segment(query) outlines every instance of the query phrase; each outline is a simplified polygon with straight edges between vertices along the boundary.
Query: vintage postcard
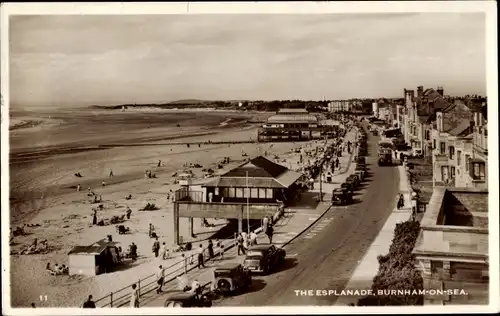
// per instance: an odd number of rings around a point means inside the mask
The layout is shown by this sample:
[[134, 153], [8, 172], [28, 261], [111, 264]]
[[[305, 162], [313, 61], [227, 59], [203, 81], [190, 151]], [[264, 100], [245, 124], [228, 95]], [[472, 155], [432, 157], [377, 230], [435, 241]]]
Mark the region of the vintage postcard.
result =
[[2, 312], [7, 315], [196, 314], [407, 313], [465, 311], [498, 311], [498, 103], [496, 3], [488, 1], [466, 2], [337, 2], [147, 3], [1, 4], [2, 184]]

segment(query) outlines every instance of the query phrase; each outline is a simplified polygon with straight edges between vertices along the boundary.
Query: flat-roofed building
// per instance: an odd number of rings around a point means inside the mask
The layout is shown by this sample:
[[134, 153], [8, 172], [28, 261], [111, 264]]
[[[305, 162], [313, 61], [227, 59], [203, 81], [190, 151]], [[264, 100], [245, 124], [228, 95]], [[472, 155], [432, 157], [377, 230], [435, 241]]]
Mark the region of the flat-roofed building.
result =
[[305, 109], [280, 109], [277, 113], [268, 118], [266, 122], [258, 131], [258, 141], [301, 141], [321, 138], [323, 133], [324, 128], [320, 125], [317, 117], [311, 114]]
[[484, 304], [488, 304], [489, 288], [488, 223], [488, 193], [487, 189], [465, 188], [455, 188], [435, 187], [426, 211], [421, 223], [421, 229], [413, 253], [416, 259], [416, 266], [422, 275], [424, 282], [423, 287], [427, 290], [445, 290], [464, 289], [462, 293], [441, 292], [437, 295], [430, 292], [424, 296], [424, 305], [433, 305]]

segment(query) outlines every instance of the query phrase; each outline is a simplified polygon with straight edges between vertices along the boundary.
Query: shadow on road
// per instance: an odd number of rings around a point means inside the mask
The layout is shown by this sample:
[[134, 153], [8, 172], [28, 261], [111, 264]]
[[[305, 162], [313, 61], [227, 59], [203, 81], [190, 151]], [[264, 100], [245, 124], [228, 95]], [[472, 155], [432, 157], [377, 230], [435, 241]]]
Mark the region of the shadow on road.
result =
[[298, 264], [298, 260], [295, 258], [285, 258], [284, 264], [277, 268], [275, 273], [277, 273], [289, 270], [297, 266]]
[[245, 292], [248, 293], [257, 292], [265, 288], [265, 287], [267, 283], [263, 280], [254, 278], [252, 281], [251, 287]]

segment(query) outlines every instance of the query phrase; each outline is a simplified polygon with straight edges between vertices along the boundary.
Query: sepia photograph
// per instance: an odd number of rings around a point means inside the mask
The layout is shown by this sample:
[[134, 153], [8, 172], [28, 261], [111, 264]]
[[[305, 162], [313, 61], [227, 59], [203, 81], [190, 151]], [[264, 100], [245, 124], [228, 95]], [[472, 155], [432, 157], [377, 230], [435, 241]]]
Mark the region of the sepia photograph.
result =
[[65, 4], [2, 4], [2, 142], [2, 313], [7, 315], [106, 314], [178, 314], [313, 313], [392, 312], [498, 311], [498, 104], [496, 2], [406, 2], [404, 6], [389, 2], [282, 3]]

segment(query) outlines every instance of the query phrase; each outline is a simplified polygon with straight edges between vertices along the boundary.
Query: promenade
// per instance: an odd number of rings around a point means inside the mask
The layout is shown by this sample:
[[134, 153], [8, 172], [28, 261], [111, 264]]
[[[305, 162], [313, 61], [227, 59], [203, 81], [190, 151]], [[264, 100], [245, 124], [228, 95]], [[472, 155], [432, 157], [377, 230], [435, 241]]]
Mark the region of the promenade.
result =
[[[273, 244], [283, 247], [300, 234], [318, 221], [323, 214], [330, 208], [330, 200], [324, 197], [323, 202], [318, 203], [316, 194], [309, 194], [303, 196], [296, 206], [286, 208], [282, 217], [278, 219], [274, 226]], [[205, 263], [206, 267], [199, 269], [193, 264], [188, 267], [188, 272], [186, 276], [189, 283], [196, 280], [203, 284], [211, 282], [213, 278], [213, 271], [216, 266], [222, 263], [242, 263], [245, 256], [238, 256], [234, 240], [228, 240], [223, 259], [219, 257], [214, 260], [210, 260]], [[177, 281], [167, 283], [163, 288], [163, 293], [157, 294], [154, 290], [141, 296], [140, 302], [140, 306], [155, 307], [163, 306], [165, 300], [168, 293], [178, 290]], [[332, 190], [340, 186], [350, 174], [354, 173], [355, 165], [351, 163], [353, 155], [345, 154], [339, 158], [342, 168], [336, 172], [331, 183], [325, 185], [325, 190]], [[268, 238], [257, 229], [257, 244], [269, 244]], [[353, 141], [357, 135], [354, 129], [347, 133], [344, 141]], [[314, 193], [319, 192], [316, 184]], [[311, 204], [317, 204], [312, 209]], [[181, 264], [178, 269], [185, 266]]]

